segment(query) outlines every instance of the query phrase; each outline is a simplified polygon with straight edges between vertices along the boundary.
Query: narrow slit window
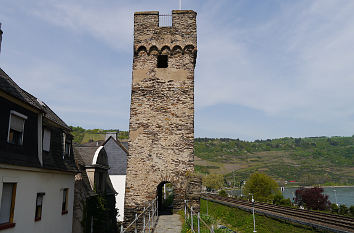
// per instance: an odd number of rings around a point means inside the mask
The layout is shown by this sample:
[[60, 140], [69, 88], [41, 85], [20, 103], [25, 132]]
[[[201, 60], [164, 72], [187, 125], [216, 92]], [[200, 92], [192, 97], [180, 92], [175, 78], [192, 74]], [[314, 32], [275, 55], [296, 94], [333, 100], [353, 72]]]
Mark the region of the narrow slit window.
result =
[[157, 60], [157, 68], [167, 68], [168, 66], [168, 56], [166, 55], [158, 55]]
[[63, 189], [63, 193], [62, 208], [62, 213], [63, 215], [68, 213], [68, 193], [69, 189], [68, 188], [64, 188], [66, 189]]
[[37, 221], [41, 220], [42, 214], [43, 198], [45, 194], [43, 193], [37, 193], [36, 203], [35, 216], [35, 221]]

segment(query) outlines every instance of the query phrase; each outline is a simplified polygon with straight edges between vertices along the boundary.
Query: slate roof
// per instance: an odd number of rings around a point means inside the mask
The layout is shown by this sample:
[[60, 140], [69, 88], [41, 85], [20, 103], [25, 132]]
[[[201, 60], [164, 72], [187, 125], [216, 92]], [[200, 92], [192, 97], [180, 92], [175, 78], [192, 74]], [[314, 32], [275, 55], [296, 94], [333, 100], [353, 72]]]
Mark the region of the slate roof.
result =
[[109, 176], [110, 175], [126, 175], [127, 165], [127, 159], [128, 151], [126, 147], [119, 141], [114, 139], [113, 137], [109, 137], [103, 145], [106, 151], [108, 159], [108, 163], [110, 168], [108, 171]]
[[36, 102], [40, 104], [42, 112], [43, 110], [45, 114], [44, 117], [62, 127], [69, 131], [71, 131], [71, 129], [63, 120], [58, 117], [56, 113], [50, 109], [48, 105], [47, 105], [42, 101], [39, 100], [34, 96], [27, 92], [23, 90], [29, 97], [34, 102]]
[[10, 95], [26, 103], [31, 106], [36, 108], [45, 113], [44, 117], [69, 131], [71, 131], [70, 127], [62, 120], [43, 102], [37, 99], [37, 98], [21, 88], [0, 68], [0, 90], [1, 90]]
[[99, 146], [74, 146], [74, 154], [75, 160], [77, 160], [79, 164], [83, 165], [84, 166], [91, 166], [92, 164], [93, 158], [95, 153]]
[[119, 140], [115, 140], [113, 137], [109, 137], [106, 141], [101, 140], [85, 143], [78, 146], [74, 146], [75, 158], [76, 160], [76, 154], [80, 153], [82, 162], [86, 167], [92, 164], [93, 157], [95, 152], [99, 146], [103, 146], [107, 154], [109, 167], [108, 174], [111, 175], [126, 175], [127, 164], [128, 146], [128, 142], [120, 142]]
[[40, 104], [36, 101], [33, 101], [33, 99], [29, 97], [27, 92], [26, 92], [17, 85], [0, 67], [0, 90], [1, 90], [10, 95], [28, 104], [33, 107], [34, 107], [38, 109], [42, 109], [41, 108]]

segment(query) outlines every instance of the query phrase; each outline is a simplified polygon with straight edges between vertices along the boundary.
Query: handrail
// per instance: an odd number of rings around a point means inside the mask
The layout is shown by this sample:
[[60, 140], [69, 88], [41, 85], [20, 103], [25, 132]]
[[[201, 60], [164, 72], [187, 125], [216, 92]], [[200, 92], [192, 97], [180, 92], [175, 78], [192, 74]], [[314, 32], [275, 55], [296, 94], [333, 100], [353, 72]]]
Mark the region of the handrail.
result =
[[[151, 230], [150, 225], [154, 226], [156, 219], [154, 219], [155, 214], [157, 218], [158, 214], [158, 197], [155, 197], [147, 207], [144, 207], [144, 210], [138, 216], [137, 212], [135, 215], [135, 219], [124, 229], [122, 224], [121, 227], [120, 233], [126, 233], [135, 223], [135, 227], [134, 229], [135, 233], [137, 233], [138, 232], [137, 227], [137, 222], [139, 218], [143, 215], [143, 232], [145, 233], [147, 224], [148, 226], [148, 232], [152, 232], [149, 230]], [[145, 217], [145, 213], [148, 212], [149, 214], [148, 222], [146, 223]], [[152, 215], [150, 215], [150, 210], [152, 213]], [[151, 225], [149, 224], [152, 223]]]
[[[200, 226], [199, 221], [200, 221], [207, 227], [210, 232], [210, 233], [214, 233], [214, 229], [212, 225], [212, 227], [209, 227], [207, 223], [200, 217], [200, 213], [199, 211], [196, 215], [195, 211], [193, 211], [193, 206], [189, 207], [187, 203], [187, 200], [184, 201], [185, 205], [185, 221], [187, 218], [187, 209], [189, 209], [191, 214], [191, 230], [195, 233], [193, 224], [193, 212], [196, 216], [197, 214], [198, 226], [198, 233], [200, 233]], [[189, 214], [189, 211], [188, 212]]]

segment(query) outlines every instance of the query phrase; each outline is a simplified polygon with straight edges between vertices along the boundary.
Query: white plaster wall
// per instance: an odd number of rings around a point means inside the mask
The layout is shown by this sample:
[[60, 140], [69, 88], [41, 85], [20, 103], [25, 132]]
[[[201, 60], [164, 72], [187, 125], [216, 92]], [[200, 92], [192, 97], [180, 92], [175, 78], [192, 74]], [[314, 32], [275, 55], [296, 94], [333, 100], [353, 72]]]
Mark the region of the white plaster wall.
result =
[[124, 217], [124, 203], [125, 191], [126, 179], [126, 175], [111, 175], [109, 176], [112, 183], [113, 187], [118, 194], [116, 196], [116, 208], [118, 209], [118, 213], [117, 220], [119, 221], [123, 221]]
[[[17, 186], [15, 203], [14, 218], [15, 227], [3, 230], [1, 230], [1, 233], [71, 233], [72, 229], [73, 208], [74, 190], [74, 175], [66, 174], [39, 172], [16, 170], [12, 170], [0, 168], [0, 185], [2, 189], [3, 182], [12, 181], [10, 180], [17, 182]], [[44, 192], [45, 194], [43, 201], [42, 217], [40, 221], [34, 221], [35, 215], [35, 209], [36, 197], [38, 192]], [[68, 214], [62, 215], [63, 188], [69, 188], [68, 203]]]

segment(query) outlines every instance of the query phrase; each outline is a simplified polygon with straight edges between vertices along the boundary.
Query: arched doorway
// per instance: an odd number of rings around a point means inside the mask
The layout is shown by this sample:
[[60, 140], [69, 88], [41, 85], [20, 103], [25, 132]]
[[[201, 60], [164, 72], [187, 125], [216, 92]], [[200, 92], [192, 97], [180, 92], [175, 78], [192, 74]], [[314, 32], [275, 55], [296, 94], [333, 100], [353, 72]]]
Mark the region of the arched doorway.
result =
[[157, 186], [158, 206], [159, 215], [164, 215], [173, 214], [173, 204], [174, 196], [173, 185], [169, 182], [162, 182]]

